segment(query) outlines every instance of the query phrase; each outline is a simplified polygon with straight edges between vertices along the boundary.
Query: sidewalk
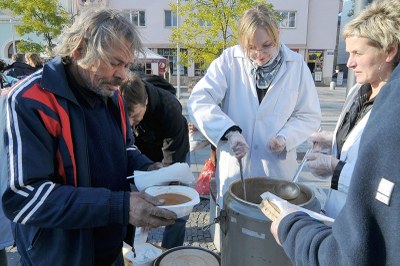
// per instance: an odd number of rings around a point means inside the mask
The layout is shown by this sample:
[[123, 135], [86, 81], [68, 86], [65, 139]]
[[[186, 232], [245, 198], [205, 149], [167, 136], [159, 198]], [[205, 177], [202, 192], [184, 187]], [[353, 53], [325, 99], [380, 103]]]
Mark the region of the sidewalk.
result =
[[[187, 246], [197, 246], [205, 248], [215, 252], [218, 252], [212, 241], [209, 230], [203, 231], [202, 228], [210, 223], [209, 208], [209, 199], [202, 199], [200, 203], [194, 207], [193, 211], [190, 215], [186, 225], [186, 233], [184, 245]], [[317, 87], [322, 113], [322, 121], [321, 126], [323, 130], [330, 131], [334, 130], [338, 118], [345, 99], [346, 87], [338, 87], [334, 90], [330, 90], [330, 87]], [[205, 162], [208, 158], [209, 152], [209, 147], [204, 148], [204, 149], [191, 153], [191, 169], [196, 179], [197, 178]], [[163, 228], [159, 228], [157, 229], [153, 229], [149, 234], [148, 242], [159, 245], [161, 244]], [[11, 266], [18, 265], [19, 257], [16, 248], [8, 248], [8, 265]], [[186, 88], [181, 88], [181, 95], [180, 100], [183, 107], [183, 114], [187, 117], [187, 107], [186, 105], [189, 95]], [[308, 178], [311, 175], [305, 167], [300, 177], [303, 182], [309, 182]], [[309, 146], [305, 143], [298, 148], [299, 160], [304, 153], [305, 153]]]

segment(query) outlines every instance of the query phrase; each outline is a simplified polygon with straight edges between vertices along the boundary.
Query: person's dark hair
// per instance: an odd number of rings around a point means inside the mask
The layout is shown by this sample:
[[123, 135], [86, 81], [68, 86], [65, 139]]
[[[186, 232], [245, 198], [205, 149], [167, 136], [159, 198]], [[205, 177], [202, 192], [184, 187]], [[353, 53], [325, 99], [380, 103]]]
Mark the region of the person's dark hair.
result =
[[131, 72], [132, 73], [129, 73], [127, 77], [122, 83], [120, 86], [120, 91], [122, 96], [126, 103], [128, 113], [134, 111], [134, 106], [139, 104], [142, 105], [146, 105], [146, 102], [148, 97], [145, 84], [142, 80], [140, 76], [136, 74]]
[[12, 57], [12, 61], [15, 62], [25, 63], [25, 55], [21, 53], [15, 53], [17, 54], [13, 54]]

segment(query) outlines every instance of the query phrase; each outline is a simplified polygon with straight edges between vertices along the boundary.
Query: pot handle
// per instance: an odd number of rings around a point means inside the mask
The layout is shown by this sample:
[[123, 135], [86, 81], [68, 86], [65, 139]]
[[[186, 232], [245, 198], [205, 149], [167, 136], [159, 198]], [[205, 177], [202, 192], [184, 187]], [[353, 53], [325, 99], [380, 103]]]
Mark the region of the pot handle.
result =
[[221, 227], [221, 230], [225, 235], [226, 233], [225, 227], [227, 223], [226, 224], [227, 212], [225, 210], [221, 210], [220, 213], [220, 215], [215, 218], [214, 218], [213, 222], [209, 223], [209, 224], [202, 227], [202, 231], [208, 231], [212, 225], [217, 224], [215, 223], [220, 223]]

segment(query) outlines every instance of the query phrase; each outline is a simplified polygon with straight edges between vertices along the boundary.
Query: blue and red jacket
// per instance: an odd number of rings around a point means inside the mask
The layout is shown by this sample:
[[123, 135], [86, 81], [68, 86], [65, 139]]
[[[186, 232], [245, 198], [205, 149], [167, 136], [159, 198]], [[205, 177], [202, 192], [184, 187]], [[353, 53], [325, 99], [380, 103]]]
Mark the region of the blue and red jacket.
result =
[[[105, 188], [91, 187], [87, 141], [88, 137], [85, 131], [85, 121], [82, 109], [68, 85], [65, 70], [60, 58], [56, 58], [46, 64], [43, 69], [36, 72], [19, 83], [1, 100], [1, 112], [5, 112], [7, 118], [0, 121], [1, 140], [0, 145], [1, 158], [8, 158], [1, 162], [0, 168], [8, 168], [2, 175], [2, 184], [6, 183], [8, 187], [2, 189], [2, 202], [6, 216], [13, 222], [14, 235], [23, 265], [93, 265], [93, 228], [111, 225], [127, 226], [129, 217], [129, 191], [112, 191]], [[112, 102], [120, 111], [116, 119], [120, 122], [121, 136], [126, 145], [126, 151], [120, 151], [126, 155], [126, 160], [114, 163], [126, 168], [127, 176], [132, 174], [135, 169], [145, 170], [152, 162], [133, 145], [134, 141], [128, 122], [124, 104], [119, 93], [115, 93]]]

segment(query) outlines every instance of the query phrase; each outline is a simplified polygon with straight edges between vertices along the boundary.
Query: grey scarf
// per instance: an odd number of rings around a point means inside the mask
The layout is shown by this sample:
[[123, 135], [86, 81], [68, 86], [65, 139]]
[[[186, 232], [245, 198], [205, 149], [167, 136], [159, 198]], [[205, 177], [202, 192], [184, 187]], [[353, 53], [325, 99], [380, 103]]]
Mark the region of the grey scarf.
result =
[[253, 68], [251, 69], [251, 73], [255, 78], [257, 88], [262, 89], [268, 89], [279, 70], [281, 65], [283, 61], [280, 49], [279, 51], [274, 59], [266, 64], [262, 66], [258, 66], [254, 64], [253, 63]]

